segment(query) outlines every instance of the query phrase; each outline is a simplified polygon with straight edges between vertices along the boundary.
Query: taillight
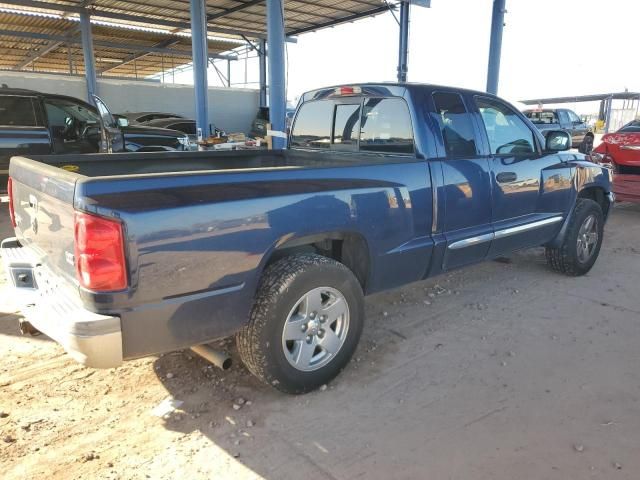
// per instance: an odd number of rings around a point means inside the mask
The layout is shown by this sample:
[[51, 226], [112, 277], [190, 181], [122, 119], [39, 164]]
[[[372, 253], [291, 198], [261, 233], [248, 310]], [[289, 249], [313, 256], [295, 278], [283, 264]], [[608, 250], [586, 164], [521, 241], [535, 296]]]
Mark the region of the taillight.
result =
[[12, 187], [13, 189], [13, 182], [11, 177], [8, 178], [7, 188], [9, 199], [9, 212], [11, 224], [14, 229], [17, 226], [15, 218], [14, 201], [13, 192]]
[[124, 239], [122, 225], [117, 221], [81, 212], [76, 212], [74, 233], [75, 241], [75, 260], [77, 277], [81, 286], [87, 289], [95, 291], [113, 291], [125, 289], [127, 285], [127, 276], [124, 249]]

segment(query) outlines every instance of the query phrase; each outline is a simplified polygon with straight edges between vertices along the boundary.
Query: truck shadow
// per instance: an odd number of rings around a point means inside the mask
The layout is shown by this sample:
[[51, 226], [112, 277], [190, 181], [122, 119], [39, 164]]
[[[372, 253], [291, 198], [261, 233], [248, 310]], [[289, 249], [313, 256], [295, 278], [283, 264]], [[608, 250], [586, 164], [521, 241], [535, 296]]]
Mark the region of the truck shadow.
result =
[[[228, 340], [218, 345], [232, 355], [233, 365], [227, 372], [220, 370], [189, 350], [162, 355], [154, 363], [155, 372], [171, 397], [184, 403], [176, 410], [163, 418], [165, 428], [185, 434], [199, 432], [229, 457], [224, 461], [239, 463], [261, 477], [270, 479], [295, 478], [300, 474], [300, 478], [331, 478], [318, 456], [324, 456], [335, 448], [330, 439], [344, 426], [339, 417], [327, 419], [325, 414], [347, 401], [355, 406], [370, 401], [371, 390], [367, 388], [381, 372], [377, 365], [383, 366], [388, 356], [393, 355], [402, 339], [383, 329], [384, 319], [373, 305], [368, 312], [372, 321], [365, 330], [359, 347], [351, 362], [339, 376], [324, 389], [298, 396], [284, 394], [260, 382], [242, 364], [233, 341]], [[304, 424], [322, 426], [321, 430], [301, 428]]]

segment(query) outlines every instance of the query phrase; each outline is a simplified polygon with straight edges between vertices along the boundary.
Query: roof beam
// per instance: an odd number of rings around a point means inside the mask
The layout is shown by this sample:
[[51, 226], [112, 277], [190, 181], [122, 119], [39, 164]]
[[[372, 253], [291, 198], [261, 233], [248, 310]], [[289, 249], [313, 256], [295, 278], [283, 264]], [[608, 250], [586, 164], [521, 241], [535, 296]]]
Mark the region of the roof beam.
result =
[[264, 2], [266, 0], [249, 0], [251, 1], [244, 2], [240, 4], [230, 8], [225, 9], [219, 13], [208, 14], [206, 18], [208, 22], [223, 17], [232, 13], [246, 9]]
[[[105, 11], [95, 8], [91, 8], [89, 12], [93, 17], [97, 17], [114, 20], [133, 22], [149, 25], [163, 26], [181, 29], [190, 30], [191, 26], [189, 22], [185, 21], [168, 20], [163, 18], [152, 17], [140, 14], [128, 14]], [[8, 0], [1, 3], [17, 6], [41, 9], [60, 12], [80, 14], [87, 9], [73, 5], [52, 3], [39, 0]], [[213, 33], [217, 33], [236, 36], [243, 35], [252, 38], [266, 38], [266, 33], [208, 26], [207, 31]]]
[[[141, 46], [102, 40], [93, 40], [94, 45], [109, 48], [126, 50], [135, 52], [154, 53], [163, 53], [180, 56], [191, 57], [190, 51], [150, 46]], [[30, 32], [0, 29], [0, 35], [11, 36], [23, 38], [33, 38], [45, 40], [49, 40], [72, 44], [81, 44], [81, 41], [70, 36], [54, 35]], [[229, 60], [236, 61], [238, 56], [231, 55], [209, 54], [209, 58]]]
[[[15, 70], [19, 70], [23, 69], [37, 60], [60, 47], [64, 42], [56, 40], [50, 40], [47, 44], [43, 46], [39, 49], [31, 53], [12, 68]], [[74, 33], [77, 33], [78, 29], [74, 29]]]
[[[152, 52], [139, 52], [124, 58], [120, 63], [116, 64], [100, 69], [97, 73], [101, 75], [102, 74], [115, 69], [144, 57], [150, 54]], [[180, 41], [180, 39], [174, 38], [169, 38], [153, 45], [154, 48], [166, 48], [176, 44]]]
[[[55, 50], [64, 43], [63, 42], [55, 41], [50, 41], [48, 44], [38, 50], [31, 53], [23, 60], [12, 68], [16, 69], [14, 70], [19, 70], [23, 69], [40, 58]], [[69, 29], [69, 34], [72, 35], [78, 34], [80, 30], [79, 26], [74, 26]], [[97, 0], [84, 0], [80, 5], [80, 7], [88, 7]]]
[[367, 11], [356, 13], [349, 16], [309, 27], [305, 27], [288, 32], [287, 34], [293, 36], [321, 29], [355, 21], [362, 18], [372, 16], [383, 13], [396, 7], [393, 5], [385, 6], [387, 5], [379, 7]]

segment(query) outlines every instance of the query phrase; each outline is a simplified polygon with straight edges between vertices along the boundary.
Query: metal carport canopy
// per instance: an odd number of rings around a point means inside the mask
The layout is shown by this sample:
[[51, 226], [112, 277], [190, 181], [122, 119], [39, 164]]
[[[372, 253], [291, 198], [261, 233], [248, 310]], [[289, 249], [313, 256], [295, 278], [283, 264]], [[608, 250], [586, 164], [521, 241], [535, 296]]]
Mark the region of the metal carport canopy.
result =
[[[26, 9], [32, 12], [59, 12], [76, 15], [86, 11], [94, 18], [143, 27], [151, 27], [168, 30], [176, 29], [191, 30], [190, 0], [136, 0], [130, 1], [114, 0], [14, 0], [0, 3], [2, 8]], [[284, 5], [286, 13], [285, 34], [291, 36], [336, 25], [385, 12], [390, 7], [382, 0], [285, 0]], [[207, 0], [205, 3], [207, 31], [212, 34], [237, 38], [243, 35], [253, 39], [266, 38], [266, 0]]]

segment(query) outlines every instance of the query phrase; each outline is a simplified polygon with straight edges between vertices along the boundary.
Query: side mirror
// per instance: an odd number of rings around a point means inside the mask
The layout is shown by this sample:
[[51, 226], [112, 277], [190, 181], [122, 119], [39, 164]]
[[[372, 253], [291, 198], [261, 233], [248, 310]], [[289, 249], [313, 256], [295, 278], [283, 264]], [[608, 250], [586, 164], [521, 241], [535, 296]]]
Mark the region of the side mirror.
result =
[[560, 130], [552, 130], [547, 133], [546, 138], [546, 142], [545, 149], [548, 151], [557, 152], [569, 150], [571, 148], [572, 142], [571, 136], [567, 132]]
[[122, 117], [118, 117], [117, 119], [117, 123], [119, 127], [125, 127], [129, 126], [129, 123], [127, 118]]

